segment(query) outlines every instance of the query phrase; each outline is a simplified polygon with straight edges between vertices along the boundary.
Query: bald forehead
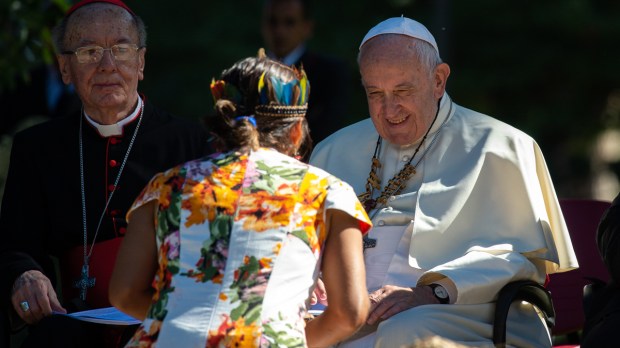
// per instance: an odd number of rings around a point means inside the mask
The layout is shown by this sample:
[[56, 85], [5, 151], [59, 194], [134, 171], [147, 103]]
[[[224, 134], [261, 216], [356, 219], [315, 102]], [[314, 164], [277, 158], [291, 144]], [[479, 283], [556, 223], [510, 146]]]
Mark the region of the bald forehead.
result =
[[112, 4], [106, 3], [92, 3], [76, 10], [69, 18], [69, 24], [81, 21], [88, 20], [93, 20], [97, 18], [103, 17], [108, 18], [116, 18], [120, 20], [132, 21], [132, 17], [130, 13], [124, 9], [118, 6]]
[[85, 32], [85, 29], [90, 29], [94, 26], [99, 26], [103, 24], [108, 28], [113, 28], [119, 32], [119, 35], [129, 35], [135, 39], [138, 35], [137, 27], [131, 14], [124, 9], [118, 6], [106, 3], [93, 3], [78, 9], [70, 15], [67, 25], [67, 29], [65, 37], [65, 42], [69, 42], [80, 39], [80, 33]]
[[380, 58], [405, 59], [416, 58], [415, 51], [415, 45], [419, 40], [405, 35], [395, 34], [382, 34], [371, 39], [363, 45], [360, 51], [360, 62], [370, 59], [373, 60]]

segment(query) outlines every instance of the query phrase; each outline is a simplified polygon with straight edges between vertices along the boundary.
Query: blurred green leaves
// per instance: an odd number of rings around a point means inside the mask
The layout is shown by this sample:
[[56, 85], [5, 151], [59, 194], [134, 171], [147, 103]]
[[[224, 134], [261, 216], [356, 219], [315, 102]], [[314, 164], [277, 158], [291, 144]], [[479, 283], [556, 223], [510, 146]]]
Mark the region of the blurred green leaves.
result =
[[5, 0], [0, 9], [0, 56], [0, 93], [7, 90], [11, 90], [22, 82], [28, 83], [30, 79], [30, 71], [35, 67], [45, 64], [50, 64], [54, 62], [54, 51], [51, 36], [51, 29], [60, 19], [70, 5], [67, 0]]

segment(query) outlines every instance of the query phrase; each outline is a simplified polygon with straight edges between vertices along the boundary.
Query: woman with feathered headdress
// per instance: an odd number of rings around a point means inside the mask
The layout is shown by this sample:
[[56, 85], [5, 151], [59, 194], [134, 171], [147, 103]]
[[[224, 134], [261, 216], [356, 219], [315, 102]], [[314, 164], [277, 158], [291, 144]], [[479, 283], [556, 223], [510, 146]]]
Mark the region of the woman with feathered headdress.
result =
[[[269, 59], [259, 53], [259, 57], [242, 59], [223, 72], [221, 78], [211, 84], [217, 114], [208, 121], [215, 135], [220, 153], [180, 165], [154, 177], [138, 198], [128, 214], [129, 228], [121, 249], [111, 284], [111, 302], [123, 311], [144, 321], [128, 346], [145, 346], [258, 347], [276, 346], [299, 347], [332, 345], [350, 335], [365, 321], [369, 305], [364, 278], [362, 236], [370, 227], [370, 221], [349, 185], [321, 170], [295, 159], [309, 149], [310, 142], [305, 117], [310, 86], [304, 72]], [[320, 272], [330, 296], [329, 305], [324, 313], [305, 323], [308, 300]]]

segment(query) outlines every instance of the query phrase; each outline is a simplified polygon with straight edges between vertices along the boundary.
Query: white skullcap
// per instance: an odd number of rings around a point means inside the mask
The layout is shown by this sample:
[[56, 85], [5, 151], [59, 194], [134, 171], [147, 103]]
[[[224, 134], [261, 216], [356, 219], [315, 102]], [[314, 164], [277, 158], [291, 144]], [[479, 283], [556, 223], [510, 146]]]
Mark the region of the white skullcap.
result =
[[386, 34], [400, 34], [422, 40], [432, 45], [439, 55], [439, 49], [433, 36], [424, 25], [414, 20], [402, 16], [398, 17], [390, 18], [378, 24], [370, 30], [363, 39], [359, 47], [360, 51], [361, 48], [367, 41], [376, 36]]

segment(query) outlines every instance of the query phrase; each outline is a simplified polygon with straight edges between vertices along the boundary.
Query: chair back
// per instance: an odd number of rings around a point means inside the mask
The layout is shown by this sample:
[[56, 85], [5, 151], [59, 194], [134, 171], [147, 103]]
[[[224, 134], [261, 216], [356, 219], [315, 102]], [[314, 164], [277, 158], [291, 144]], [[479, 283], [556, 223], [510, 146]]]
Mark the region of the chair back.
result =
[[599, 222], [604, 213], [609, 207], [611, 203], [602, 201], [582, 199], [561, 199], [560, 205], [568, 228], [572, 243], [579, 265], [578, 269], [562, 273], [550, 274], [547, 288], [551, 293], [556, 313], [556, 324], [551, 332], [555, 335], [561, 335], [571, 333], [582, 329], [584, 322], [584, 315], [582, 302], [584, 285], [591, 283], [592, 277], [608, 283], [609, 275], [598, 251], [596, 244], [596, 235]]

